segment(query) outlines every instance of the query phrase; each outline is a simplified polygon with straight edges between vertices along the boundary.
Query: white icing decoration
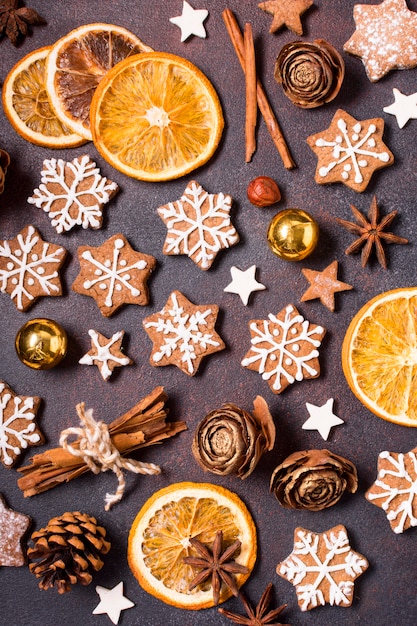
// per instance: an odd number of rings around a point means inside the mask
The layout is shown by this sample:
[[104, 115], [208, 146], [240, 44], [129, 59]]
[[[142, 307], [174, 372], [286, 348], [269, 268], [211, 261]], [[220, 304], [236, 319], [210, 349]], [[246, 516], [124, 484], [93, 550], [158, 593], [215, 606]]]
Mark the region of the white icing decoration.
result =
[[0, 245], [0, 257], [10, 259], [5, 270], [0, 268], [1, 291], [6, 292], [8, 280], [17, 287], [10, 294], [12, 300], [16, 300], [15, 304], [19, 310], [23, 310], [23, 296], [31, 301], [35, 298], [25, 285], [33, 286], [35, 282], [45, 295], [51, 295], [51, 292], [59, 292], [61, 287], [57, 284], [58, 270], [46, 275], [38, 271], [40, 266], [50, 264], [58, 267], [62, 262], [62, 258], [65, 253], [64, 247], [48, 253], [51, 244], [44, 242], [42, 254], [37, 256], [36, 260], [30, 260], [31, 251], [40, 239], [33, 226], [28, 226], [26, 239], [20, 232], [17, 236], [19, 248], [12, 250], [9, 241], [5, 240]]
[[108, 341], [104, 346], [100, 345], [99, 340], [99, 335], [96, 330], [90, 329], [88, 332], [92, 341], [92, 345], [96, 350], [96, 354], [86, 354], [79, 360], [79, 364], [92, 365], [97, 365], [104, 380], [108, 380], [112, 373], [112, 368], [111, 370], [107, 362], [112, 361], [116, 363], [120, 366], [124, 366], [130, 364], [130, 359], [127, 357], [118, 357], [111, 352], [111, 349], [114, 344], [123, 338], [124, 333], [121, 331], [116, 332]]
[[160, 317], [156, 322], [152, 321], [144, 323], [145, 328], [154, 328], [165, 337], [164, 343], [159, 346], [159, 351], [153, 354], [153, 360], [157, 363], [161, 361], [164, 357], [171, 357], [176, 350], [181, 356], [181, 361], [187, 365], [188, 372], [192, 374], [194, 370], [193, 361], [197, 358], [195, 346], [205, 349], [209, 346], [220, 346], [219, 342], [215, 341], [211, 333], [203, 333], [203, 328], [208, 325], [206, 320], [212, 313], [211, 309], [202, 312], [198, 310], [191, 314], [186, 313], [183, 307], [179, 306], [177, 295], [174, 292], [171, 296], [171, 303], [166, 305], [161, 313], [166, 317]]
[[[285, 311], [284, 321], [269, 313], [268, 320], [263, 320], [260, 328], [254, 321], [250, 326], [255, 335], [251, 340], [251, 353], [242, 360], [242, 366], [247, 367], [253, 363], [258, 363], [258, 370], [264, 380], [275, 379], [273, 383], [273, 390], [279, 390], [282, 386], [281, 381], [283, 377], [291, 384], [304, 379], [304, 369], [312, 378], [318, 373], [308, 362], [320, 355], [317, 349], [321, 344], [321, 340], [312, 337], [323, 332], [323, 327], [315, 326], [310, 330], [310, 323], [299, 314], [295, 314], [294, 306], [288, 305]], [[308, 345], [309, 351], [304, 355], [295, 355], [292, 350], [295, 344], [299, 350], [300, 345]], [[284, 367], [287, 358], [296, 365], [295, 377], [291, 375]], [[266, 371], [268, 362], [277, 360], [277, 364], [270, 371]]]
[[[15, 455], [20, 455], [22, 449], [26, 449], [29, 444], [33, 444], [40, 441], [40, 434], [33, 432], [36, 430], [34, 407], [34, 397], [21, 397], [12, 395], [11, 390], [2, 382], [0, 382], [0, 455], [5, 465], [8, 466], [12, 465], [14, 459], [10, 456], [9, 451]], [[16, 420], [24, 420], [28, 422], [25, 428], [14, 429], [13, 424]], [[13, 412], [7, 419], [5, 413], [11, 400], [13, 403]], [[11, 444], [9, 440], [12, 437], [17, 439], [18, 446]]]
[[[95, 229], [100, 228], [102, 220], [102, 206], [108, 202], [113, 194], [118, 188], [117, 184], [101, 176], [96, 165], [88, 156], [84, 155], [69, 162], [54, 158], [45, 160], [43, 164], [44, 168], [41, 173], [41, 184], [27, 200], [31, 204], [36, 206], [48, 214], [52, 225], [58, 233], [68, 231], [77, 225], [81, 226], [85, 229], [89, 227]], [[47, 186], [53, 184], [53, 191]], [[85, 181], [89, 182], [85, 189]], [[72, 173], [68, 178], [68, 171]]]
[[[209, 194], [198, 184], [194, 180], [186, 189], [181, 199], [158, 208], [158, 213], [166, 224], [168, 230], [165, 242], [166, 253], [175, 255], [186, 254], [204, 269], [208, 269], [217, 253], [223, 248], [227, 248], [238, 242], [239, 237], [231, 222], [229, 213], [231, 208], [232, 200], [231, 196], [222, 193], [216, 194]], [[188, 212], [184, 209], [186, 205]], [[208, 206], [204, 205], [208, 201]]]

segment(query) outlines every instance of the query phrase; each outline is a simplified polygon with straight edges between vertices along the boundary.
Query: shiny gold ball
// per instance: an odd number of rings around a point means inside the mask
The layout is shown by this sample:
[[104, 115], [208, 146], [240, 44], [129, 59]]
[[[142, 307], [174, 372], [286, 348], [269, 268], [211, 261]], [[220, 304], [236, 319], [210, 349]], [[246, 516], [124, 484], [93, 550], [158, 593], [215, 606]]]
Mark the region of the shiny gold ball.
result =
[[290, 261], [300, 261], [309, 255], [313, 251], [317, 244], [319, 235], [319, 229], [317, 224], [310, 214], [300, 209], [294, 208], [290, 208], [280, 212], [273, 217], [268, 228], [267, 237], [268, 244], [274, 253], [281, 258]]
[[31, 319], [21, 327], [16, 336], [15, 345], [16, 351], [19, 358], [25, 365], [34, 369], [40, 369], [44, 370], [51, 369], [57, 365], [66, 355], [68, 340], [66, 332], [58, 323], [52, 320], [44, 318]]

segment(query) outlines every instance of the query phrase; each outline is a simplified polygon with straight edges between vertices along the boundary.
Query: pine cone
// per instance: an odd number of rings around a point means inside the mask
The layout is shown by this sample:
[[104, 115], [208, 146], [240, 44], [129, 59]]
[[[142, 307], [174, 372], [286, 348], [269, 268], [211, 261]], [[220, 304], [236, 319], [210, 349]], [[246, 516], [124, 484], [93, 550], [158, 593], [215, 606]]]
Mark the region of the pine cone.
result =
[[111, 544], [105, 540], [106, 530], [98, 524], [95, 518], [86, 514], [78, 512], [67, 512], [62, 515], [51, 519], [46, 527], [34, 532], [31, 537], [35, 547], [29, 548], [27, 552], [30, 561], [29, 570], [42, 580], [38, 583], [41, 589], [46, 590], [55, 586], [60, 594], [70, 591], [72, 585], [79, 582], [83, 585], [87, 585], [93, 580], [90, 571], [99, 571], [103, 565], [100, 555], [105, 554], [110, 550]]

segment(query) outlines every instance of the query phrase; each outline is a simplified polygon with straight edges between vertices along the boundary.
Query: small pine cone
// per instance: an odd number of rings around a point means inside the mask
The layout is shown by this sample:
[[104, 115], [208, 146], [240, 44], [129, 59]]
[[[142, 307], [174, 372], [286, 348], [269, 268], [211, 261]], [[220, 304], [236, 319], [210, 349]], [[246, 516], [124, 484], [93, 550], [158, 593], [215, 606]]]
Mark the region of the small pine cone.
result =
[[34, 546], [28, 549], [29, 570], [42, 580], [38, 583], [41, 589], [46, 590], [55, 586], [60, 594], [70, 591], [72, 585], [79, 582], [83, 585], [88, 585], [93, 580], [90, 571], [99, 571], [103, 565], [100, 555], [105, 554], [110, 550], [111, 544], [105, 540], [106, 530], [98, 524], [95, 518], [86, 514], [78, 512], [67, 512], [62, 515], [51, 519], [46, 527], [34, 532], [31, 537]]

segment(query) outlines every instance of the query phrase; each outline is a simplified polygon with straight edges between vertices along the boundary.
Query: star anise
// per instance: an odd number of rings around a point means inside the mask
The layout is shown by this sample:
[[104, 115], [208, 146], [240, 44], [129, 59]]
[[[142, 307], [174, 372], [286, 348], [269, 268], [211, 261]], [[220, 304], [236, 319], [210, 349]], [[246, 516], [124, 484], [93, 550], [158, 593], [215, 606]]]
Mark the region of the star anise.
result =
[[374, 246], [377, 258], [381, 266], [385, 269], [387, 268], [387, 262], [385, 252], [383, 246], [383, 242], [388, 243], [405, 244], [409, 243], [407, 239], [385, 231], [397, 215], [398, 211], [394, 210], [379, 221], [379, 213], [376, 196], [374, 196], [371, 203], [367, 219], [355, 206], [351, 205], [351, 209], [358, 224], [336, 217], [337, 222], [343, 226], [352, 233], [359, 236], [345, 251], [347, 255], [355, 253], [362, 249], [361, 257], [362, 267], [366, 266]]
[[191, 545], [198, 553], [201, 557], [195, 557], [191, 556], [183, 558], [184, 563], [201, 570], [191, 582], [189, 586], [190, 591], [198, 585], [203, 583], [211, 577], [211, 582], [213, 594], [213, 600], [215, 605], [219, 603], [220, 592], [222, 581], [236, 597], [239, 593], [237, 585], [232, 574], [245, 574], [249, 571], [247, 567], [241, 564], [235, 562], [232, 558], [242, 545], [238, 539], [222, 552], [223, 535], [222, 531], [217, 531], [211, 551], [208, 547], [194, 537], [189, 540]]
[[282, 605], [276, 609], [271, 610], [267, 612], [269, 606], [272, 600], [272, 590], [273, 586], [270, 582], [264, 591], [258, 604], [255, 610], [251, 607], [244, 594], [240, 593], [239, 595], [246, 611], [248, 617], [236, 614], [222, 608], [218, 609], [219, 613], [220, 613], [235, 623], [246, 626], [262, 626], [266, 625], [273, 626], [290, 626], [274, 621], [286, 607], [288, 605]]
[[18, 7], [20, 0], [0, 0], [0, 37], [6, 35], [13, 45], [17, 46], [20, 38], [28, 34], [30, 25], [46, 24], [45, 20], [33, 9], [25, 7]]

